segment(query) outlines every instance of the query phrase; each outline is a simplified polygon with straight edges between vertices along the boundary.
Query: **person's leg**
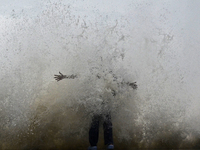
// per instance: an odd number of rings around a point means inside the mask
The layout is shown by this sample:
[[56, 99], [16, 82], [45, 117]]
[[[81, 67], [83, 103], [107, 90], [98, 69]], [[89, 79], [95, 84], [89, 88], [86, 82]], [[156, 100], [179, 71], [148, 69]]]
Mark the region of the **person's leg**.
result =
[[105, 145], [113, 145], [113, 135], [112, 128], [111, 115], [109, 114], [105, 116], [103, 125], [104, 131], [104, 141]]
[[98, 139], [99, 133], [99, 116], [94, 116], [92, 119], [91, 128], [90, 126], [89, 134], [89, 138], [90, 146], [92, 147], [93, 146], [97, 146]]

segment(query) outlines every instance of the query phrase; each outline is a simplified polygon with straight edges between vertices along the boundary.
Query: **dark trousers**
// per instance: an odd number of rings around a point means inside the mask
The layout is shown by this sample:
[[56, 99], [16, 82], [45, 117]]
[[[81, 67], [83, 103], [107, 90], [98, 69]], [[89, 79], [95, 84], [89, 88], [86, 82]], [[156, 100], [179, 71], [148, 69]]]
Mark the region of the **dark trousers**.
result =
[[91, 146], [97, 146], [99, 134], [99, 122], [102, 118], [103, 119], [103, 123], [104, 135], [104, 141], [105, 145], [113, 144], [113, 138], [112, 127], [111, 116], [109, 115], [102, 116], [100, 115], [95, 115], [94, 117], [93, 115], [91, 126], [89, 132], [89, 141]]

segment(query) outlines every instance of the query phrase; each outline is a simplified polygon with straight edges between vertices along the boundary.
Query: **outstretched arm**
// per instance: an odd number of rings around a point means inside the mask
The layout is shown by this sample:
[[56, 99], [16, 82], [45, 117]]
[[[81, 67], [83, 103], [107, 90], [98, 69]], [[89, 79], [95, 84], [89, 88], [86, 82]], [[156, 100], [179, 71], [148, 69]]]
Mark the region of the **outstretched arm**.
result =
[[[133, 82], [129, 83], [131, 82], [125, 82], [124, 80], [120, 83], [122, 84], [126, 84], [132, 88], [135, 89], [139, 88], [138, 87], [136, 83], [137, 82]], [[118, 77], [111, 71], [108, 73], [112, 74], [112, 75], [114, 79], [114, 81], [116, 81]], [[97, 75], [97, 77], [98, 77], [98, 76]]]
[[71, 74], [73, 75], [64, 75], [60, 72], [58, 73], [61, 75], [54, 75], [55, 80], [59, 81], [66, 78], [68, 79], [72, 79], [77, 78], [77, 75]]
[[[137, 89], [137, 85], [136, 82], [128, 83], [130, 82], [121, 82], [121, 84], [126, 84], [132, 88], [135, 89]], [[111, 92], [114, 97], [115, 97], [117, 93], [116, 92], [115, 90], [111, 89], [112, 91]]]

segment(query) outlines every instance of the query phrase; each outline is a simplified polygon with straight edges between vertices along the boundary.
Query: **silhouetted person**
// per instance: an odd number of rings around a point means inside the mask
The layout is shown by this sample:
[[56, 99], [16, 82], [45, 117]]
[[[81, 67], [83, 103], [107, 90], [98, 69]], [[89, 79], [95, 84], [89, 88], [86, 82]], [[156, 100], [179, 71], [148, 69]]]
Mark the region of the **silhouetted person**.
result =
[[[105, 113], [107, 114], [97, 114], [93, 115], [91, 125], [89, 131], [89, 138], [90, 148], [89, 146], [88, 150], [97, 150], [97, 146], [99, 134], [99, 124], [100, 120], [103, 120], [104, 138], [104, 142], [106, 146], [107, 144], [107, 149], [114, 149], [113, 136], [111, 117], [110, 113]], [[73, 79], [77, 78], [77, 75], [63, 75], [63, 74], [59, 72], [60, 75], [54, 75], [55, 80], [59, 81], [63, 79]], [[119, 84], [127, 84], [127, 85], [132, 87], [133, 89], [137, 89], [137, 87], [136, 82], [131, 83], [127, 82], [123, 82]], [[112, 90], [112, 95], [115, 96], [116, 94], [115, 90]], [[118, 78], [111, 72], [110, 72], [113, 76], [114, 79]], [[101, 76], [98, 74], [96, 75], [100, 80]]]

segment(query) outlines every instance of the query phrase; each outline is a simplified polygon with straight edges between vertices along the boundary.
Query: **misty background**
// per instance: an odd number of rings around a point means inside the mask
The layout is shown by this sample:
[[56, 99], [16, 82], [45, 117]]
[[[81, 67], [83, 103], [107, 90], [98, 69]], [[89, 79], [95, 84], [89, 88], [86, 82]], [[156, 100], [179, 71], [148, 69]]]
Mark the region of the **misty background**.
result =
[[[161, 1], [157, 0], [128, 0], [122, 1], [118, 0], [102, 1], [77, 0], [39, 1], [24, 0], [20, 1], [12, 0], [5, 1], [0, 0], [0, 66], [1, 70], [0, 77], [1, 82], [0, 87], [0, 149], [7, 149], [59, 149], [86, 149], [89, 144], [87, 137], [92, 114], [99, 105], [98, 101], [107, 100], [111, 109], [112, 114], [115, 145], [116, 149], [151, 148], [200, 148], [200, 123], [199, 118], [200, 114], [199, 89], [200, 82], [199, 55], [200, 31], [199, 27], [200, 23], [200, 1], [194, 0], [180, 0], [176, 1], [168, 0]], [[78, 79], [56, 82], [52, 76], [60, 71], [66, 75], [78, 74]], [[137, 82], [139, 88], [135, 90], [125, 86], [121, 87], [116, 86], [123, 81], [130, 82]], [[98, 147], [103, 148], [102, 128]], [[111, 88], [118, 92], [116, 97], [112, 97]], [[96, 75], [101, 75], [104, 79], [97, 80]], [[113, 82], [113, 74], [117, 75], [117, 81]]]

